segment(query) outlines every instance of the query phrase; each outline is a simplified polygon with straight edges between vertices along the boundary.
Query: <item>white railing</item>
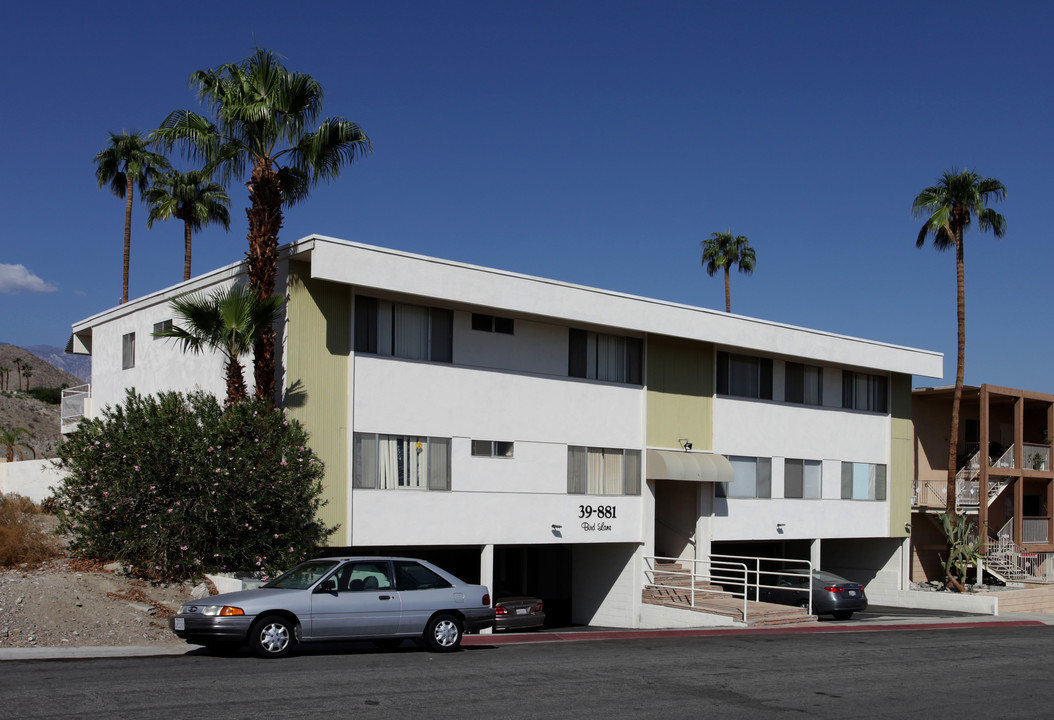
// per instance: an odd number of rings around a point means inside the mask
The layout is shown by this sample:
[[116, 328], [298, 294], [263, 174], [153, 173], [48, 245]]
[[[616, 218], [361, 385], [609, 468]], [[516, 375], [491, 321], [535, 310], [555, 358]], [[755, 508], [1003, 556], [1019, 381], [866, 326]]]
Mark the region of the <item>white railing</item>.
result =
[[915, 505], [918, 507], [940, 507], [942, 508], [946, 506], [946, 499], [947, 483], [943, 481], [925, 481], [917, 487], [916, 492]]
[[[746, 592], [739, 593], [715, 589], [712, 585], [725, 583], [743, 588], [747, 588], [747, 566], [743, 563], [714, 562], [710, 560], [690, 559], [656, 556], [644, 557], [645, 565], [645, 589], [650, 588], [664, 589], [689, 593], [689, 605], [695, 609], [697, 594], [729, 596], [735, 598], [742, 597], [742, 618], [745, 623], [748, 615]], [[671, 570], [667, 568], [658, 569], [657, 564], [661, 561], [678, 564], [691, 564], [691, 570]], [[670, 576], [674, 578], [685, 578], [685, 584], [675, 584], [659, 583], [657, 575]]]
[[1049, 527], [1049, 518], [1043, 517], [1022, 517], [1022, 543], [1029, 544], [1047, 543], [1049, 535], [1048, 531]]
[[996, 534], [988, 539], [984, 558], [986, 566], [1004, 576], [1008, 580], [1041, 583], [1054, 583], [1054, 553], [1044, 552], [1031, 552], [1013, 543], [1014, 523], [1012, 517]]
[[[808, 601], [808, 608], [812, 608], [812, 578], [813, 566], [811, 561], [782, 558], [742, 556], [712, 554], [710, 559], [747, 564], [747, 582], [744, 588], [745, 594], [752, 594], [755, 601], [759, 599], [761, 590], [768, 589], [803, 593], [803, 599]], [[811, 580], [799, 589], [779, 583], [781, 578], [800, 579], [803, 574]], [[779, 571], [770, 568], [782, 567]]]
[[1047, 445], [1023, 443], [1024, 469], [1028, 469], [1042, 471], [1047, 471], [1050, 467], [1050, 449]]
[[1003, 455], [992, 464], [993, 467], [1006, 468], [1014, 468], [1014, 447], [1010, 446], [1003, 454]]
[[79, 386], [63, 389], [61, 396], [61, 414], [60, 427], [63, 434], [70, 432], [75, 429], [84, 416], [91, 397], [91, 384], [85, 384]]

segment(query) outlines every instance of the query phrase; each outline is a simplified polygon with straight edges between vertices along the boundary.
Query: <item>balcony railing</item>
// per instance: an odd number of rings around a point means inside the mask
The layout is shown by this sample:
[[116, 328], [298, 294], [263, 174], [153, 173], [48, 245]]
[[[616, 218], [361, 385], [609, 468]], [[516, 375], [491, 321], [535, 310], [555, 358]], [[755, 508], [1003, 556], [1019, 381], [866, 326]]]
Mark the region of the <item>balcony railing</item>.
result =
[[1024, 465], [1024, 469], [1029, 469], [1042, 471], [1046, 471], [1050, 469], [1050, 447], [1046, 445], [1025, 443], [1023, 446]]
[[61, 414], [60, 427], [63, 434], [73, 431], [85, 414], [91, 398], [91, 384], [86, 384], [63, 389], [61, 396]]
[[1050, 517], [1024, 517], [1022, 520], [1022, 542], [1025, 544], [1046, 544], [1049, 540], [1049, 533]]

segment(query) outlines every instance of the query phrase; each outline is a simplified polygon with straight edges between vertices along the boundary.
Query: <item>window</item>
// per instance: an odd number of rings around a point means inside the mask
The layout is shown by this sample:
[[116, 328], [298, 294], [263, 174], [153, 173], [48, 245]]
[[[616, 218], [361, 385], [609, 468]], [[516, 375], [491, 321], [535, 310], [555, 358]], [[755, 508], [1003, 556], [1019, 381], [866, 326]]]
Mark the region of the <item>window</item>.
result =
[[417, 562], [409, 560], [393, 560], [398, 591], [407, 591], [444, 588], [452, 587], [448, 581], [430, 569]]
[[789, 498], [820, 499], [822, 486], [821, 475], [822, 462], [818, 460], [785, 459], [784, 488], [784, 497]]
[[506, 334], [513, 334], [514, 330], [514, 324], [512, 319], [484, 314], [472, 313], [472, 329], [474, 330]]
[[841, 476], [841, 499], [885, 501], [886, 497], [886, 466], [882, 464], [843, 462]]
[[772, 399], [772, 380], [773, 372], [771, 359], [723, 352], [717, 352], [717, 394], [759, 399]]
[[718, 483], [716, 490], [717, 497], [740, 498], [771, 498], [771, 459], [735, 456], [729, 456], [728, 459], [734, 470], [734, 480], [729, 483]]
[[638, 385], [642, 384], [642, 341], [636, 338], [605, 334], [575, 329], [570, 329], [569, 340], [569, 376], [574, 377]]
[[888, 378], [880, 375], [843, 371], [843, 408], [884, 413], [888, 412]]
[[355, 351], [409, 359], [429, 360], [437, 362], [452, 362], [452, 314], [451, 310], [392, 302], [358, 295], [355, 306]]
[[122, 342], [122, 369], [130, 369], [135, 367], [135, 332], [123, 335]]
[[171, 331], [173, 324], [172, 318], [153, 324], [153, 334], [155, 335], [158, 333], [164, 332]]
[[641, 455], [640, 450], [630, 450], [568, 446], [568, 494], [609, 495], [640, 495]]
[[388, 561], [371, 561], [345, 564], [336, 574], [338, 592], [360, 592], [390, 589], [392, 585]]
[[482, 457], [502, 457], [509, 458], [513, 457], [514, 442], [508, 441], [495, 441], [473, 440], [471, 452], [473, 456]]
[[822, 368], [815, 366], [791, 362], [787, 362], [785, 368], [785, 402], [822, 406]]
[[357, 488], [450, 490], [450, 438], [423, 437], [354, 433], [354, 449], [353, 487]]

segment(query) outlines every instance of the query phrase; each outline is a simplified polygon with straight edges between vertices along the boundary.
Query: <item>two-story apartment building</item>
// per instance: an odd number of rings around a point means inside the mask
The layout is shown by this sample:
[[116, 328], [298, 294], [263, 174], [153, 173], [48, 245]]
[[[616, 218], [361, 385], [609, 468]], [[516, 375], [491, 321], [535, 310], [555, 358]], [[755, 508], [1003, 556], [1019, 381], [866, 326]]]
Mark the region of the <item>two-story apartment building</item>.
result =
[[[628, 627], [641, 625], [641, 590], [650, 557], [705, 558], [713, 553], [798, 558], [883, 588], [901, 589], [907, 577], [913, 468], [911, 375], [941, 376], [940, 354], [313, 235], [282, 248], [279, 289], [287, 298], [280, 348], [281, 403], [306, 426], [327, 467], [325, 521], [341, 526], [332, 543], [355, 552], [391, 552], [429, 557], [465, 578], [544, 597], [549, 615], [576, 622]], [[223, 393], [222, 359], [183, 355], [173, 343], [150, 337], [155, 326], [174, 320], [169, 301], [179, 294], [244, 281], [242, 265], [233, 265], [76, 323], [73, 347], [93, 355], [93, 407], [119, 402], [128, 386], [142, 392], [199, 387]]]

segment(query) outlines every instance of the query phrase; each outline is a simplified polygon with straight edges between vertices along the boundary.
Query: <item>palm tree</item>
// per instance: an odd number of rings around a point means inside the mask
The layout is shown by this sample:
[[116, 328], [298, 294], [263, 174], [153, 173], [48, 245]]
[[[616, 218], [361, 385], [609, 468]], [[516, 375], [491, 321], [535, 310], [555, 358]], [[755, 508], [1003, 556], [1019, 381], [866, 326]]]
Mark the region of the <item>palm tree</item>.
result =
[[0, 366], [0, 391], [7, 391], [9, 384], [9, 378], [10, 368], [2, 366]]
[[129, 133], [123, 130], [119, 135], [111, 131], [108, 146], [95, 156], [96, 176], [100, 188], [109, 183], [112, 192], [118, 197], [126, 200], [125, 215], [122, 289], [121, 304], [128, 302], [128, 288], [132, 207], [135, 187], [144, 192], [158, 171], [168, 167], [167, 159], [149, 149], [149, 140], [138, 132]]
[[983, 177], [973, 172], [954, 170], [944, 172], [935, 185], [926, 188], [918, 194], [912, 205], [912, 213], [917, 218], [926, 218], [917, 238], [917, 247], [923, 247], [928, 236], [932, 235], [934, 248], [941, 251], [954, 247], [956, 258], [958, 339], [956, 378], [953, 397], [946, 496], [946, 513], [954, 530], [955, 520], [956, 476], [958, 465], [959, 416], [964, 377], [965, 345], [964, 232], [974, 216], [981, 231], [990, 230], [996, 238], [1003, 238], [1006, 230], [1006, 220], [1001, 214], [987, 207], [988, 202], [1005, 199], [1006, 187], [996, 179]]
[[21, 373], [22, 377], [25, 378], [25, 390], [29, 392], [30, 386], [30, 379], [32, 375], [32, 366], [27, 363], [23, 363]]
[[702, 262], [709, 276], [713, 276], [719, 269], [723, 269], [724, 273], [726, 305], [726, 312], [731, 312], [730, 289], [730, 268], [735, 265], [741, 273], [752, 274], [756, 263], [755, 250], [750, 247], [748, 239], [743, 235], [734, 236], [730, 230], [724, 232], [715, 232], [707, 239], [701, 242], [703, 249]]
[[29, 451], [35, 459], [36, 453], [34, 448], [20, 439], [24, 436], [29, 437], [29, 431], [21, 427], [17, 427], [10, 430], [6, 428], [0, 428], [0, 445], [4, 448], [7, 462], [15, 462], [16, 456], [20, 460], [26, 459], [25, 451]]
[[[312, 184], [337, 177], [343, 167], [373, 149], [370, 140], [358, 125], [339, 117], [322, 119], [314, 133], [307, 130], [321, 116], [322, 88], [311, 76], [287, 70], [275, 54], [262, 48], [238, 64], [225, 64], [213, 70], [199, 70], [191, 75], [190, 84], [196, 88], [199, 100], [212, 112], [215, 122], [188, 110], [174, 111], [154, 134], [170, 148], [177, 141], [186, 143], [189, 156], [221, 166], [224, 180], [242, 176], [250, 165], [249, 191], [248, 268], [250, 287], [262, 301], [274, 293], [278, 254], [278, 234], [283, 222], [283, 207], [305, 199]], [[255, 395], [273, 403], [275, 395], [274, 328], [264, 333], [254, 347]]]
[[17, 357], [13, 359], [13, 363], [16, 367], [16, 378], [19, 383], [19, 391], [21, 391], [21, 370], [22, 362], [21, 358]]
[[204, 170], [193, 170], [185, 172], [170, 170], [158, 176], [151, 187], [144, 192], [144, 199], [149, 207], [148, 228], [152, 228], [154, 220], [166, 221], [173, 218], [184, 221], [184, 281], [189, 280], [191, 276], [192, 233], [210, 224], [219, 224], [229, 231], [230, 219], [228, 208], [230, 201], [225, 189], [220, 183], [209, 182], [209, 176]]
[[220, 351], [226, 358], [227, 403], [231, 403], [247, 398], [247, 390], [239, 358], [250, 351], [261, 334], [272, 327], [283, 302], [283, 297], [272, 295], [261, 302], [252, 291], [239, 284], [207, 295], [201, 293], [179, 297], [172, 301], [172, 309], [185, 320], [184, 326], [176, 326], [152, 333], [153, 337], [166, 337], [180, 341], [183, 350], [195, 354], [208, 350]]

